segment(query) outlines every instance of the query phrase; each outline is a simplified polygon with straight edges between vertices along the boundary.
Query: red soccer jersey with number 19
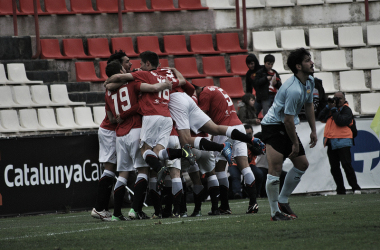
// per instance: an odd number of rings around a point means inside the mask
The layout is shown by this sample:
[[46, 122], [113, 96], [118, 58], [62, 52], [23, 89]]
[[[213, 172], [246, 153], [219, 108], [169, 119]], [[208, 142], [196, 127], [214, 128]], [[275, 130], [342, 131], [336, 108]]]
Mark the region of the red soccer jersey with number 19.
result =
[[203, 87], [203, 91], [199, 95], [198, 100], [198, 104], [201, 110], [207, 112], [213, 122], [219, 125], [233, 126], [242, 124], [238, 117], [232, 101], [228, 95], [223, 89], [213, 86]]
[[[112, 112], [115, 117], [121, 113], [130, 109], [134, 105], [138, 103], [138, 96], [140, 91], [140, 87], [141, 83], [133, 81], [119, 87], [116, 91], [106, 91], [106, 109]], [[123, 136], [129, 133], [131, 129], [136, 128], [141, 128], [142, 124], [141, 114], [135, 114], [130, 116], [125, 119], [123, 123], [119, 124], [116, 128], [116, 134], [119, 138], [119, 136]]]

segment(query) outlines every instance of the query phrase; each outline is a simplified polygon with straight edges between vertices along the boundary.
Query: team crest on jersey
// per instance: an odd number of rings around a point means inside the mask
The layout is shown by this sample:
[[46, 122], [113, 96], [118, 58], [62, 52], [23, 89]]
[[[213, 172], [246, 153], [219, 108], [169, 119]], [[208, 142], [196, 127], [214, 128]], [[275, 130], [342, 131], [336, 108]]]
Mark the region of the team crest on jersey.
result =
[[211, 91], [215, 91], [217, 89], [213, 87], [210, 87], [209, 90]]
[[159, 100], [157, 99], [155, 99], [154, 103], [157, 104], [159, 104]]
[[307, 94], [310, 94], [311, 92], [310, 86], [307, 86]]

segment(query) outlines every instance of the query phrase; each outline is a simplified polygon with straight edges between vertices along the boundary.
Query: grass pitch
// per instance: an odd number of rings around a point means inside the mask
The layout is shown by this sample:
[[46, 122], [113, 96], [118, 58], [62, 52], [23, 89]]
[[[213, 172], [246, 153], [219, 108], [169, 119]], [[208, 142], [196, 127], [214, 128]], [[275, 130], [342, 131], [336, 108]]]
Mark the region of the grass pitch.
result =
[[[0, 219], [0, 249], [152, 249], [380, 249], [380, 193], [355, 195], [350, 194], [343, 196], [292, 196], [290, 200], [292, 208], [299, 216], [297, 220], [276, 222], [270, 221], [270, 211], [267, 199], [257, 199], [260, 207], [258, 214], [245, 214], [248, 204], [248, 200], [235, 200], [230, 202], [233, 214], [226, 216], [207, 216], [210, 207], [210, 202], [204, 202], [202, 208], [204, 216], [196, 218], [163, 219], [159, 220], [144, 220], [121, 222], [104, 222], [92, 218], [89, 211], [64, 214], [54, 214], [5, 218]], [[154, 211], [150, 207], [143, 210], [149, 215]], [[190, 203], [187, 211], [192, 212], [193, 207]], [[125, 216], [129, 209], [122, 209]]]

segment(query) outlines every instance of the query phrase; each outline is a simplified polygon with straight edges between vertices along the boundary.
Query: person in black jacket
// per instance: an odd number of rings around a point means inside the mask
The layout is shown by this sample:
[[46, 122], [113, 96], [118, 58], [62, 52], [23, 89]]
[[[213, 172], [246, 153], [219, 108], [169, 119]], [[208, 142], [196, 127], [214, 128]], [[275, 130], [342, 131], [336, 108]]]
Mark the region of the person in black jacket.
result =
[[255, 78], [256, 74], [257, 71], [262, 67], [259, 63], [258, 59], [257, 58], [254, 54], [249, 54], [246, 58], [246, 62], [247, 66], [249, 69], [246, 74], [246, 93], [252, 94], [253, 88], [253, 82]]
[[253, 85], [256, 91], [256, 101], [255, 105], [256, 111], [257, 116], [260, 113], [261, 109], [264, 117], [267, 112], [272, 105], [277, 91], [282, 85], [280, 77], [277, 71], [272, 68], [275, 62], [275, 58], [273, 55], [269, 54], [264, 57], [264, 67], [257, 71], [256, 76], [254, 80]]

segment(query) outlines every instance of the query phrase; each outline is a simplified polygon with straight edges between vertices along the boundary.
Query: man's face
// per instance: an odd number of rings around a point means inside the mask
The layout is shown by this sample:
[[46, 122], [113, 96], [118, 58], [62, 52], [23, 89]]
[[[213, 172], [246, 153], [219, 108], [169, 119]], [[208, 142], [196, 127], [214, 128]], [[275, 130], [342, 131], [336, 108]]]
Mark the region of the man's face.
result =
[[253, 135], [253, 130], [250, 128], [248, 129], [246, 129], [246, 133], [251, 139]]
[[255, 66], [255, 62], [251, 61], [253, 62], [251, 62], [248, 64], [247, 65], [250, 70], [254, 70]]
[[127, 73], [128, 73], [132, 70], [130, 70], [132, 65], [132, 63], [131, 63], [129, 58], [127, 56], [123, 56], [125, 57], [122, 57], [122, 65], [126, 72]]
[[314, 73], [314, 63], [311, 59], [311, 57], [306, 55], [303, 60], [301, 66], [301, 70], [299, 71], [303, 71], [302, 72], [309, 75]]
[[147, 66], [148, 61], [144, 63], [141, 59], [140, 61], [140, 69], [144, 71], [149, 71], [149, 69], [148, 64]]
[[267, 71], [268, 71], [272, 70], [274, 63], [275, 62], [265, 62], [264, 65]]
[[336, 104], [337, 107], [342, 107], [345, 102], [346, 101], [344, 95], [342, 94], [344, 93], [338, 92], [334, 94], [334, 97], [339, 98], [339, 102], [337, 103]]

